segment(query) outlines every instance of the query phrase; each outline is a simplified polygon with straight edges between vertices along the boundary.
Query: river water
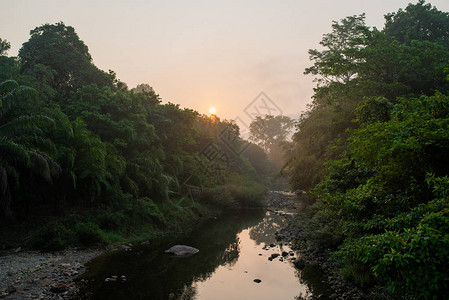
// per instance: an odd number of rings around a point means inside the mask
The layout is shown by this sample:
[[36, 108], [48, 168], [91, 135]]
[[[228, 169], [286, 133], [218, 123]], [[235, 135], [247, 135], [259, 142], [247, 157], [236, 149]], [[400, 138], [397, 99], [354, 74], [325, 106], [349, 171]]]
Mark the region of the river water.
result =
[[[200, 300], [219, 299], [255, 299], [259, 300], [270, 299], [327, 299], [331, 291], [319, 266], [309, 265], [302, 270], [297, 270], [292, 262], [299, 255], [290, 249], [290, 245], [275, 241], [275, 234], [286, 222], [285, 218], [276, 213], [259, 211], [248, 214], [237, 214], [206, 221], [185, 237], [160, 240], [148, 246], [135, 247], [132, 251], [115, 251], [96, 258], [88, 264], [88, 272], [82, 276], [90, 281], [85, 292], [89, 294], [91, 299], [196, 299]], [[193, 256], [180, 258], [165, 254], [164, 250], [176, 244], [188, 245], [201, 250]], [[105, 282], [105, 279], [113, 276], [119, 277], [115, 282]], [[281, 254], [270, 261], [272, 254]], [[127, 280], [120, 280], [122, 275]]]

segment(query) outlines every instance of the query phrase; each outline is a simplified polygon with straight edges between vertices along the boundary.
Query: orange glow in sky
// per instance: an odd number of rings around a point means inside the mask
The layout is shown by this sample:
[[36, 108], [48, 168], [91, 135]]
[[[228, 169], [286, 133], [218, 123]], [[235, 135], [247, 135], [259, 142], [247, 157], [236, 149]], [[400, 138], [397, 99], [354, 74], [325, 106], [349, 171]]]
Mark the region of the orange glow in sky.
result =
[[[318, 48], [322, 35], [331, 31], [332, 21], [365, 12], [367, 25], [382, 29], [384, 22], [383, 15], [406, 7], [410, 0], [388, 0], [368, 1], [362, 4], [359, 0], [319, 1], [292, 0], [276, 1], [272, 0], [218, 1], [199, 0], [195, 1], [173, 1], [139, 0], [132, 1], [106, 0], [89, 1], [85, 0], [70, 1], [48, 0], [34, 1], [24, 0], [0, 1], [0, 38], [11, 42], [10, 56], [16, 56], [23, 43], [30, 39], [29, 31], [42, 24], [63, 21], [66, 25], [74, 27], [81, 40], [88, 46], [95, 65], [103, 70], [115, 70], [118, 78], [132, 88], [141, 83], [147, 83], [158, 93], [164, 103], [170, 102], [205, 113], [211, 107], [207, 99], [213, 99], [220, 110], [220, 117], [228, 119], [245, 116], [245, 108], [263, 91], [285, 114], [297, 118], [311, 100], [315, 83], [312, 76], [303, 74], [304, 69], [312, 65], [309, 59], [308, 50]], [[449, 11], [449, 0], [431, 0], [432, 5], [443, 11]], [[92, 26], [92, 19], [97, 24]]]

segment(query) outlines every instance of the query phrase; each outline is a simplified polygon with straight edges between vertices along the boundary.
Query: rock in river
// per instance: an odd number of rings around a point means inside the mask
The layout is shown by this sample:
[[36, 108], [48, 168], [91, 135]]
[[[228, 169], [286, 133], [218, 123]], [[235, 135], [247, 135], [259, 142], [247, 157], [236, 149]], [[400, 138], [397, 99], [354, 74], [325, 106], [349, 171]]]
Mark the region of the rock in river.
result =
[[189, 246], [183, 245], [175, 245], [164, 252], [166, 253], [178, 256], [189, 256], [199, 252], [199, 250], [195, 248]]
[[303, 259], [299, 259], [295, 261], [294, 264], [297, 269], [301, 270], [306, 266], [306, 262]]

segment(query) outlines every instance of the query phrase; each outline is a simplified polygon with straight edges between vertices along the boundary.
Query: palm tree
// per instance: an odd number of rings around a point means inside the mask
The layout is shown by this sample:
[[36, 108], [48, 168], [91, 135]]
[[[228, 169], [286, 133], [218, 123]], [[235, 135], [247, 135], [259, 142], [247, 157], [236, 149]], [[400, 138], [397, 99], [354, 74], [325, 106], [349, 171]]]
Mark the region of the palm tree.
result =
[[54, 127], [54, 121], [46, 116], [38, 115], [29, 115], [11, 116], [8, 112], [21, 101], [31, 98], [36, 97], [37, 92], [33, 89], [25, 86], [21, 86], [16, 82], [12, 80], [8, 80], [0, 83], [0, 217], [7, 219], [12, 218], [11, 203], [11, 193], [12, 187], [19, 187], [20, 170], [28, 170], [34, 175], [42, 176], [47, 182], [52, 182], [52, 178], [60, 173], [61, 169], [59, 165], [48, 155], [55, 150], [53, 143], [44, 136], [43, 128]]

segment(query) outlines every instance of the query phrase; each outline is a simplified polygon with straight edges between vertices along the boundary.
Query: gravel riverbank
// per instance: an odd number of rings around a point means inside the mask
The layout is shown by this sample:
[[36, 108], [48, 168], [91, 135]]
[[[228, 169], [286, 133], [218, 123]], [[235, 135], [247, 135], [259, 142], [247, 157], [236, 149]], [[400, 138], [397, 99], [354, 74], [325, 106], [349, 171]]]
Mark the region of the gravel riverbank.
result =
[[84, 264], [93, 258], [103, 253], [105, 250], [97, 249], [82, 249], [73, 248], [51, 253], [43, 253], [35, 251], [20, 251], [0, 257], [0, 298], [5, 299], [70, 299], [78, 292], [74, 280], [77, 276], [83, 273], [85, 269]]

